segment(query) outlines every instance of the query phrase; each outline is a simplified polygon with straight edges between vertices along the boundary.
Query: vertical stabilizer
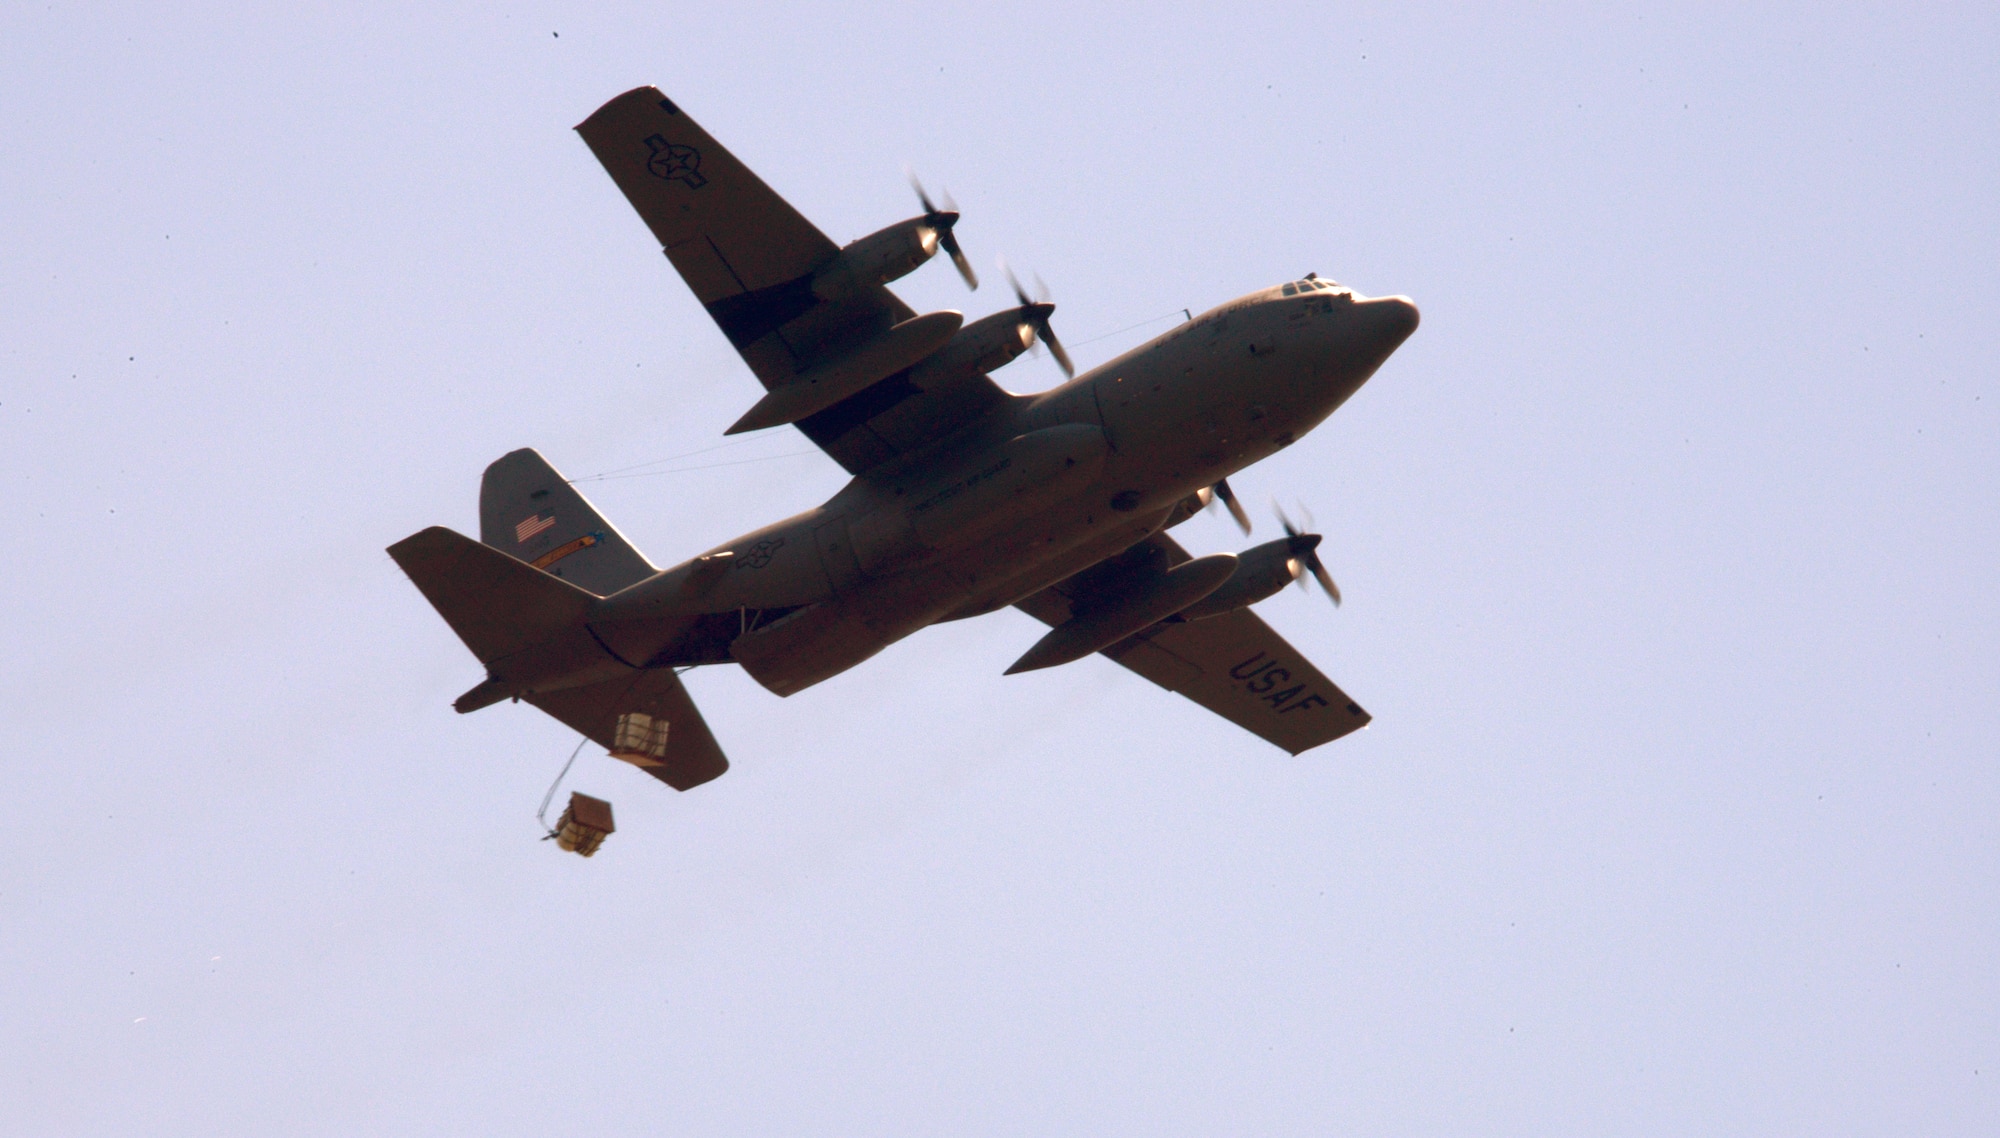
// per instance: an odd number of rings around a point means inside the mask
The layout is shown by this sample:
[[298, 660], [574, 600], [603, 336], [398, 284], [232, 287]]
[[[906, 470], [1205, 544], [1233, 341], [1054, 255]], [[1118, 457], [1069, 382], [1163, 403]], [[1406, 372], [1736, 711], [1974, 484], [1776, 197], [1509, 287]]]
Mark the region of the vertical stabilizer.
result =
[[532, 448], [524, 448], [505, 455], [485, 469], [480, 498], [481, 542], [598, 595], [610, 595], [658, 571]]

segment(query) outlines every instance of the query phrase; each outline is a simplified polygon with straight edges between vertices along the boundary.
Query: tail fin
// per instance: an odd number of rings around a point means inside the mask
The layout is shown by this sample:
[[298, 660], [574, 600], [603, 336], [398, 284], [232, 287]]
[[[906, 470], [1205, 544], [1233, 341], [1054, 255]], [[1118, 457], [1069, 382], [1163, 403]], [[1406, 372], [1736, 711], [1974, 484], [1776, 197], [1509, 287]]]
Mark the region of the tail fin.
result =
[[485, 469], [480, 498], [481, 539], [484, 544], [595, 594], [610, 595], [658, 571], [612, 526], [536, 451], [525, 447], [501, 458]]

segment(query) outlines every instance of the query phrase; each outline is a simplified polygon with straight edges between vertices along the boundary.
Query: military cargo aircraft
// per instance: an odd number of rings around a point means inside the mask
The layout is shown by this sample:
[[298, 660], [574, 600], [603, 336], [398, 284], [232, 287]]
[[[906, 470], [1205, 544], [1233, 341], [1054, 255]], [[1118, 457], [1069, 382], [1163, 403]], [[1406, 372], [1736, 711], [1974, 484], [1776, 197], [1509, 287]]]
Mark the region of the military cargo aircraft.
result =
[[[396, 543], [388, 552], [486, 668], [487, 678], [455, 701], [460, 713], [522, 699], [679, 790], [719, 777], [729, 764], [678, 677], [688, 667], [733, 662], [781, 697], [834, 677], [926, 626], [1015, 606], [1053, 627], [1005, 671], [1044, 669], [1098, 653], [1295, 754], [1364, 727], [1370, 716], [1249, 609], [1309, 573], [1340, 599], [1316, 551], [1320, 537], [1296, 530], [1237, 555], [1190, 556], [1166, 531], [1218, 499], [1250, 531], [1226, 477], [1292, 444], [1344, 403], [1418, 326], [1418, 309], [1404, 296], [1373, 298], [1311, 275], [1233, 300], [1078, 376], [1049, 324], [1054, 307], [1015, 290], [1017, 305], [967, 324], [957, 311], [916, 314], [885, 287], [944, 251], [974, 289], [978, 282], [953, 233], [959, 216], [917, 188], [923, 213], [844, 246], [834, 244], [656, 88], [617, 96], [576, 128], [766, 392], [728, 432], [792, 425], [854, 476], [831, 500], [663, 570], [653, 566], [533, 449], [511, 452], [486, 469], [480, 497], [481, 541], [435, 526]], [[1038, 395], [1010, 394], [989, 375], [1041, 342], [1072, 378]], [[632, 722], [660, 725], [647, 746], [620, 741]]]

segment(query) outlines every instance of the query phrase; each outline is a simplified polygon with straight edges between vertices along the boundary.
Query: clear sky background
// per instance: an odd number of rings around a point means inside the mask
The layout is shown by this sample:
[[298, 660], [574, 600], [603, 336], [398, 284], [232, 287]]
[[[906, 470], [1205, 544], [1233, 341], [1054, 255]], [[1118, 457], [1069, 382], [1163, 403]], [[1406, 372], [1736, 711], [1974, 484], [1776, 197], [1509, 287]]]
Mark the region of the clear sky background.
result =
[[[1991, 6], [1428, 9], [1306, 4], [777, 7], [744, 4], [144, 7], [31, 3], [0, 13], [0, 466], [11, 501], [0, 556], [6, 834], [0, 845], [0, 1098], [10, 1131], [58, 1134], [1990, 1135], [2000, 1130], [2000, 148], [2000, 21]], [[1420, 303], [1423, 328], [1315, 435], [1233, 480], [1270, 538], [1269, 498], [1312, 508], [1348, 604], [1287, 590], [1259, 610], [1377, 716], [1371, 729], [1295, 760], [1101, 659], [1003, 679], [1041, 627], [1015, 611], [928, 631], [789, 701], [722, 667], [689, 680], [734, 769], [687, 795], [589, 752], [569, 785], [614, 800], [620, 831], [588, 862], [539, 843], [532, 813], [575, 738], [525, 705], [452, 713], [481, 671], [382, 550], [431, 523], [473, 532], [482, 466], [528, 444], [575, 478], [712, 448], [759, 390], [570, 127], [612, 95], [655, 82], [838, 241], [913, 214], [903, 164], [956, 195], [986, 288], [969, 295], [942, 261], [896, 286], [916, 308], [1001, 309], [995, 254], [1046, 278], [1080, 364], [1098, 363], [1202, 308], [1310, 271]], [[581, 487], [661, 565], [824, 499], [844, 476], [791, 430]], [[1199, 553], [1246, 545], [1219, 515], [1176, 531]], [[997, 374], [1020, 392], [1060, 380], [1046, 355]]]

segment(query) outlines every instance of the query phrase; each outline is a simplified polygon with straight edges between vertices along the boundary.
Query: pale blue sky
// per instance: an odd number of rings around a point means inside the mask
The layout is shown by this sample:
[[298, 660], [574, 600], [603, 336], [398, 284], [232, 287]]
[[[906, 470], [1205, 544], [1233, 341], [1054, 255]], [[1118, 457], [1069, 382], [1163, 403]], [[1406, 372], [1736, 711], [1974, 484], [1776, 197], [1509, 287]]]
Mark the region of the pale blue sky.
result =
[[[22, 1132], [77, 1134], [1260, 1134], [1990, 1134], [2000, 1130], [2000, 382], [1999, 20], [1988, 7], [1408, 10], [1347, 5], [874, 7], [528, 5], [126, 9], [33, 4], [0, 13], [0, 469], [12, 494], [0, 676], [9, 826], [0, 873], [0, 1102]], [[1165, 327], [1121, 328], [1313, 271], [1421, 305], [1422, 330], [1319, 432], [1234, 480], [1268, 534], [1271, 496], [1312, 507], [1347, 606], [1288, 590], [1260, 610], [1377, 716], [1369, 731], [1294, 760], [1102, 660], [1002, 678], [1041, 627], [1016, 612], [928, 631], [789, 701], [722, 667], [689, 681], [735, 769], [685, 796], [594, 753], [571, 783], [614, 800], [621, 829], [588, 863], [536, 842], [532, 811], [574, 738], [525, 706], [451, 713], [480, 670], [381, 550], [426, 524], [473, 530], [479, 470], [526, 444], [575, 477], [711, 447], [759, 391], [570, 128], [612, 94], [657, 83], [838, 241], [911, 214], [904, 162], [964, 207], [960, 237], [991, 283], [996, 253], [1049, 281], [1059, 331], [1087, 367]], [[783, 429], [688, 463], [758, 461], [583, 487], [660, 564], [829, 496], [844, 475]], [[896, 286], [918, 308], [1000, 309], [937, 264]], [[1176, 532], [1201, 553], [1244, 544], [1221, 517]], [[998, 373], [1016, 391], [1059, 380], [1046, 356]]]

